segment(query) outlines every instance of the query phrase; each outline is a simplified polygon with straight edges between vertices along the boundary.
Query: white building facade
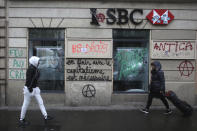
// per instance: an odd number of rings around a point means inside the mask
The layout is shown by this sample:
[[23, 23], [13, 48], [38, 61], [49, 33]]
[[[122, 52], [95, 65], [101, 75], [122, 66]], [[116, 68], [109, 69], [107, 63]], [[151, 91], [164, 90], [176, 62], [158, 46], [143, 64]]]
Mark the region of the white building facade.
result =
[[[41, 57], [40, 70], [41, 74], [39, 82], [39, 86], [42, 91], [42, 95], [45, 102], [48, 106], [93, 106], [102, 105], [121, 104], [133, 102], [147, 102], [148, 87], [150, 80], [150, 63], [155, 60], [159, 60], [165, 73], [166, 85], [166, 90], [172, 90], [176, 92], [179, 97], [192, 105], [197, 105], [196, 67], [197, 31], [197, 3], [190, 1], [190, 3], [183, 3], [183, 1], [177, 3], [173, 3], [156, 1], [136, 2], [131, 0], [126, 2], [120, 1], [108, 1], [104, 2], [94, 1], [46, 1], [42, 0], [34, 1], [24, 1], [10, 0], [7, 4], [7, 42], [6, 53], [7, 67], [5, 75], [7, 81], [5, 102], [9, 106], [21, 106], [23, 99], [22, 89], [25, 83], [26, 72], [29, 63], [28, 59], [34, 55]], [[155, 101], [155, 105], [160, 105], [160, 102]]]

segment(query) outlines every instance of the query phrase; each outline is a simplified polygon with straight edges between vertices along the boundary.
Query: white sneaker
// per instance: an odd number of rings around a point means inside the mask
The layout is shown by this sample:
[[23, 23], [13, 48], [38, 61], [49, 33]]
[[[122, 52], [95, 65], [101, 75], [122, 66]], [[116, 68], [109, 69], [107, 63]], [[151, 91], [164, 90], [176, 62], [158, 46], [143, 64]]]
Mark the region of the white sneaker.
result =
[[140, 110], [142, 111], [142, 112], [146, 114], [150, 113], [148, 112], [150, 111], [146, 108]]

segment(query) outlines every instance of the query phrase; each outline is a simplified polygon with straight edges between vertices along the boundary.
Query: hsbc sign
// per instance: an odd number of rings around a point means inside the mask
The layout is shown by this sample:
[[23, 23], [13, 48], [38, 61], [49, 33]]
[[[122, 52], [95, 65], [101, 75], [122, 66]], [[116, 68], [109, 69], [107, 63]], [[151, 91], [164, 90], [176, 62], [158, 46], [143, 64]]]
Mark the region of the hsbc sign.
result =
[[[92, 8], [91, 7], [90, 12], [92, 16], [92, 20], [90, 23], [93, 25], [98, 25], [99, 27], [100, 23], [102, 23], [107, 22], [105, 23], [110, 25], [114, 24], [121, 25], [127, 24], [130, 20], [131, 23], [135, 25], [141, 25], [139, 24], [143, 23], [143, 18], [139, 20], [135, 20], [134, 18], [134, 14], [137, 13], [142, 16], [143, 16], [143, 10], [141, 9], [135, 9], [130, 11], [129, 13], [127, 9], [119, 8], [117, 9], [113, 8], [107, 9], [106, 13], [105, 14], [97, 12], [97, 10], [96, 8]], [[173, 14], [168, 10], [164, 9], [155, 9], [151, 11], [146, 17], [152, 24], [157, 25], [155, 24], [164, 25], [169, 24], [174, 18]]]
[[164, 9], [153, 9], [146, 17], [152, 24], [156, 24], [163, 25], [161, 24], [165, 25], [170, 23], [174, 18], [173, 14], [168, 10]]

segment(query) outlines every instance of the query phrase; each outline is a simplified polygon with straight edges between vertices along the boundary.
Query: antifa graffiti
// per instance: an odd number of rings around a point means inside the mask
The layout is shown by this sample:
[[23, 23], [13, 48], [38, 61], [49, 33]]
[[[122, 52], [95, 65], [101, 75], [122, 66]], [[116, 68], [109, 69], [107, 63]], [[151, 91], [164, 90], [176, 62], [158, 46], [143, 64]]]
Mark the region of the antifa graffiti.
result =
[[158, 42], [154, 41], [153, 43], [152, 50], [153, 48], [152, 57], [155, 58], [194, 58], [195, 54], [194, 50], [195, 44], [195, 42], [193, 41], [162, 41]]
[[164, 43], [160, 42], [156, 43], [158, 42], [154, 43], [154, 50], [158, 50], [172, 52], [185, 51], [189, 50], [193, 50], [193, 46], [192, 46], [191, 42], [179, 42], [181, 43], [175, 42], [166, 42]]
[[67, 59], [66, 62], [66, 67], [67, 67], [66, 71], [67, 75], [66, 77], [67, 81], [111, 81], [112, 79], [111, 72], [112, 72], [111, 68], [112, 64], [112, 61], [108, 59]]

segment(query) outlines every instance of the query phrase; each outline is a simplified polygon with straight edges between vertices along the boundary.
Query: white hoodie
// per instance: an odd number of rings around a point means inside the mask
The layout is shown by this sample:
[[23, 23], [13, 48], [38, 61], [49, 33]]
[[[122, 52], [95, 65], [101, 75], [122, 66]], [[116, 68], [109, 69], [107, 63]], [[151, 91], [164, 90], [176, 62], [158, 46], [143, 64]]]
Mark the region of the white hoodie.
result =
[[29, 63], [36, 67], [37, 68], [39, 60], [40, 60], [40, 58], [36, 56], [32, 56], [29, 60]]

